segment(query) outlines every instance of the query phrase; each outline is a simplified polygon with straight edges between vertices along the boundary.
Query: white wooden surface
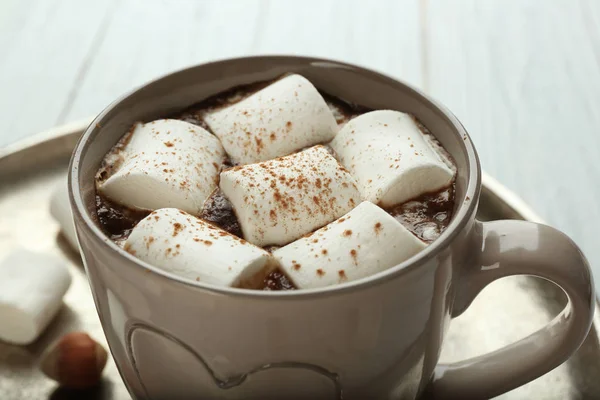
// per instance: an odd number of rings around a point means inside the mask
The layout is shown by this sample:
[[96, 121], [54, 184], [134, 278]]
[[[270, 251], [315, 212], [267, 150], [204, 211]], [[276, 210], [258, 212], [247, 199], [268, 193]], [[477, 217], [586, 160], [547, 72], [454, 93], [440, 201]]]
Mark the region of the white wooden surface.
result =
[[157, 76], [179, 68], [219, 58], [252, 54], [276, 53], [314, 55], [338, 59], [374, 68], [420, 87], [449, 106], [464, 123], [477, 145], [484, 169], [522, 196], [548, 221], [573, 237], [588, 255], [600, 281], [600, 250], [595, 229], [600, 222], [600, 162], [600, 2], [592, 0], [406, 0], [402, 1], [252, 0], [207, 1], [193, 0], [99, 0], [91, 2], [75, 0], [1, 0], [0, 11], [0, 147], [52, 126], [95, 114], [120, 94]]

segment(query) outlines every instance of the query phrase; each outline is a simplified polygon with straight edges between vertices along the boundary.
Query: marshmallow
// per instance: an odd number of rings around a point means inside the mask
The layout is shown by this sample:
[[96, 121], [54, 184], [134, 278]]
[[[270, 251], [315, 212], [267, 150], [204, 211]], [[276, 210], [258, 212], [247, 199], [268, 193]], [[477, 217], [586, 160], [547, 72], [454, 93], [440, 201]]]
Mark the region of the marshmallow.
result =
[[60, 309], [63, 297], [71, 283], [71, 276], [63, 263], [53, 257], [24, 250], [15, 250], [0, 265], [0, 340], [18, 344], [28, 344], [32, 342], [40, 335]]
[[124, 249], [140, 259], [166, 271], [190, 280], [222, 286], [254, 288], [260, 288], [265, 276], [277, 266], [270, 253], [200, 219], [174, 208], [164, 208], [153, 212], [137, 224], [126, 241]]
[[225, 149], [236, 164], [247, 164], [263, 161], [290, 154], [300, 149], [320, 143], [330, 142], [338, 130], [335, 118], [325, 101], [314, 86], [305, 78], [299, 75], [290, 75], [279, 80], [263, 89], [232, 105], [209, 112], [204, 116], [204, 120], [215, 135], [219, 137]]
[[225, 153], [218, 139], [201, 127], [178, 120], [157, 120], [152, 122], [135, 126], [129, 141], [120, 154], [109, 154], [104, 164], [113, 165], [116, 170], [111, 176], [109, 169], [103, 168], [97, 176], [99, 191], [111, 200], [133, 208], [152, 209], [167, 207], [175, 207], [193, 214], [199, 214], [206, 199], [216, 187], [221, 165], [225, 157]]
[[327, 150], [324, 146], [318, 145], [298, 153], [265, 162], [231, 168], [221, 173], [220, 188], [230, 201], [238, 218], [245, 239], [259, 246], [272, 245], [284, 245], [336, 219], [356, 206], [361, 200], [355, 181]]
[[454, 177], [454, 172], [446, 163], [440, 154], [433, 148], [410, 115], [396, 111], [383, 110], [366, 113], [348, 122], [330, 144], [341, 162], [357, 180], [358, 186], [364, 199], [383, 206], [392, 206], [415, 198], [423, 194], [437, 191], [450, 185]]
[[372, 203], [365, 201], [344, 216], [313, 233], [274, 251], [273, 255], [279, 262], [283, 271], [298, 289], [323, 287], [363, 278], [380, 272], [395, 266], [406, 260], [425, 248], [426, 244], [419, 240], [402, 225], [386, 212]]
[[50, 205], [50, 214], [59, 224], [62, 233], [74, 250], [79, 251], [79, 247], [74, 226], [73, 218], [68, 195], [68, 183], [66, 179], [62, 179], [55, 188], [51, 196]]

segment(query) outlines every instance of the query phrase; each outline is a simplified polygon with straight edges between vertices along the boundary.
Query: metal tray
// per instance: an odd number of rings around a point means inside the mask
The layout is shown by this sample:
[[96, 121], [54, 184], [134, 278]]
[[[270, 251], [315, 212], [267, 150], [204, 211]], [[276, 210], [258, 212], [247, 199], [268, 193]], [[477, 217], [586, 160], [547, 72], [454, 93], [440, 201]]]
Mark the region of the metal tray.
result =
[[[67, 260], [73, 276], [73, 283], [65, 298], [65, 304], [56, 319], [38, 341], [28, 346], [14, 346], [0, 342], [0, 400], [21, 399], [130, 399], [113, 362], [109, 360], [101, 386], [85, 392], [76, 392], [63, 389], [44, 377], [37, 367], [40, 354], [50, 343], [64, 333], [75, 330], [86, 331], [101, 342], [105, 341], [79, 255], [69, 247], [49, 213], [49, 199], [51, 192], [60, 179], [64, 179], [71, 152], [79, 136], [88, 124], [84, 121], [55, 129], [39, 135], [0, 151], [0, 259], [13, 247], [21, 246], [32, 250], [53, 253]], [[441, 356], [443, 361], [456, 361], [497, 349], [531, 333], [549, 321], [565, 306], [566, 298], [561, 290], [546, 281], [529, 277], [510, 277], [494, 283], [485, 289], [463, 315], [452, 322]], [[600, 399], [600, 348], [598, 330], [600, 326], [600, 313], [596, 312], [596, 317], [592, 331], [579, 351], [566, 363], [544, 376], [499, 398], [506, 399]], [[489, 176], [484, 176], [479, 216], [485, 220], [510, 218], [541, 221], [539, 217], [513, 194]]]

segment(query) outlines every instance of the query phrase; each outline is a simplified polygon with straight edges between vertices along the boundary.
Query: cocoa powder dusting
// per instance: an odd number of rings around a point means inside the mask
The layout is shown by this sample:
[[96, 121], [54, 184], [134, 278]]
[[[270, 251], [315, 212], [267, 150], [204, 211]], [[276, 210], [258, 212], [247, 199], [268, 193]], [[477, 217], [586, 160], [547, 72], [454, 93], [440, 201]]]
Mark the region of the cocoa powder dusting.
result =
[[352, 258], [355, 265], [357, 265], [357, 251], [355, 249], [351, 249], [353, 250], [350, 250], [350, 254]]
[[172, 236], [174, 237], [178, 235], [183, 229], [183, 227], [180, 222], [176, 222], [174, 223], [173, 224], [173, 229]]
[[374, 226], [375, 233], [378, 235], [381, 231], [382, 227], [382, 224], [379, 222], [377, 222]]

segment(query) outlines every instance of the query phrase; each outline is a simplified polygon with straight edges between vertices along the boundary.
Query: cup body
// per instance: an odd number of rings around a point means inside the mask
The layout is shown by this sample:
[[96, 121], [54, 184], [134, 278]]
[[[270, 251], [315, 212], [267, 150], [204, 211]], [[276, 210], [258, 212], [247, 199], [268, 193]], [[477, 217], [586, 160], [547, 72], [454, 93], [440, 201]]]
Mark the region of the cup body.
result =
[[[78, 144], [72, 162], [70, 176], [71, 199], [79, 241], [97, 309], [113, 356], [128, 388], [134, 398], [175, 398], [246, 399], [291, 398], [348, 399], [414, 399], [431, 379], [450, 318], [458, 274], [471, 257], [472, 244], [480, 239], [474, 220], [480, 189], [480, 173], [477, 155], [463, 127], [446, 109], [407, 85], [372, 71], [351, 65], [313, 58], [264, 56], [227, 60], [199, 66], [175, 73], [150, 83], [112, 104], [92, 123]], [[440, 238], [425, 250], [406, 262], [375, 276], [325, 289], [281, 293], [222, 288], [185, 282], [140, 261], [120, 249], [100, 232], [96, 221], [94, 175], [104, 155], [133, 123], [167, 116], [205, 98], [235, 86], [274, 78], [286, 72], [300, 73], [325, 92], [345, 100], [376, 109], [395, 109], [414, 114], [431, 130], [453, 157], [457, 165], [456, 202], [453, 221]]]

